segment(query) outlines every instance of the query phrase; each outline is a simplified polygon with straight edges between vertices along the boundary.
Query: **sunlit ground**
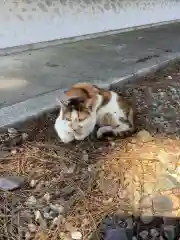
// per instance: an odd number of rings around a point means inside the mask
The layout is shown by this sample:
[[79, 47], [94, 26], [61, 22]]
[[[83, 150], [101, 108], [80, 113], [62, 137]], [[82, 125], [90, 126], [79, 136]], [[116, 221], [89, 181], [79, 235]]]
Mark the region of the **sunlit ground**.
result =
[[19, 89], [28, 85], [28, 81], [27, 81], [24, 79], [10, 78], [6, 78], [1, 76], [0, 79], [0, 92], [1, 90], [6, 91], [10, 91]]

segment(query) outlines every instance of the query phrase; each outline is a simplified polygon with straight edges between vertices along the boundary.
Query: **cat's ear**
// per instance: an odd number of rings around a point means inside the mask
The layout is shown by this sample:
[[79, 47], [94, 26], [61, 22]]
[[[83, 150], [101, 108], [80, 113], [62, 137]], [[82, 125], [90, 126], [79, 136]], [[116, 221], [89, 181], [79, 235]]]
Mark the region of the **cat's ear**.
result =
[[63, 95], [59, 98], [57, 100], [60, 106], [61, 107], [65, 108], [66, 107], [74, 101], [72, 100], [75, 100], [79, 103], [83, 101], [84, 99], [78, 96], [66, 96], [65, 94]]
[[69, 98], [66, 100], [66, 104], [68, 102], [67, 106], [68, 105], [77, 105], [83, 103], [85, 101], [84, 98], [74, 95], [74, 96], [67, 97]]

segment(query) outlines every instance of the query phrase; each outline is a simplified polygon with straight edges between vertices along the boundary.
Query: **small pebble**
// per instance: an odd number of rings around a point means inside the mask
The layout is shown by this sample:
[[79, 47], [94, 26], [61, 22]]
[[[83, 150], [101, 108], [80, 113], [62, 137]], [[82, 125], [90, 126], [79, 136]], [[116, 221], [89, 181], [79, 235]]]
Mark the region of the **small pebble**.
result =
[[168, 79], [171, 80], [172, 80], [172, 76], [168, 76]]
[[59, 235], [60, 239], [64, 239], [65, 235], [65, 233], [64, 232], [60, 232]]
[[58, 212], [51, 210], [49, 213], [49, 215], [53, 218], [57, 217], [58, 216]]
[[115, 142], [111, 141], [110, 143], [111, 147], [114, 147], [115, 146]]
[[103, 204], [105, 204], [105, 205], [109, 204], [113, 202], [113, 198], [110, 198], [106, 200], [103, 200]]
[[150, 232], [151, 236], [153, 237], [157, 237], [161, 234], [155, 229], [151, 229]]
[[36, 211], [35, 212], [35, 221], [39, 223], [41, 228], [42, 229], [46, 229], [47, 228], [47, 224], [45, 220], [43, 218], [40, 211], [38, 210]]
[[88, 166], [88, 172], [92, 172], [93, 168], [92, 166]]
[[136, 240], [138, 239], [134, 236], [133, 235], [132, 240]]
[[67, 240], [72, 240], [72, 238], [71, 237], [66, 235], [64, 232], [60, 232], [59, 235], [60, 239]]
[[148, 131], [144, 130], [140, 130], [142, 131], [138, 132], [136, 136], [137, 136], [138, 140], [141, 140], [143, 142], [148, 142], [153, 140], [153, 138]]
[[118, 210], [117, 208], [116, 215], [116, 216], [120, 218], [121, 219], [126, 219], [127, 217], [127, 213], [124, 212], [126, 211], [123, 211], [120, 207]]
[[46, 187], [49, 187], [50, 183], [49, 181], [45, 181], [44, 184]]
[[74, 173], [76, 166], [75, 164], [73, 165], [67, 169], [67, 174], [71, 174]]
[[83, 219], [82, 225], [83, 224], [85, 226], [89, 224], [89, 220], [87, 218]]
[[118, 193], [118, 197], [121, 199], [123, 199], [127, 198], [127, 194], [128, 194], [126, 190], [122, 189], [119, 189]]
[[46, 212], [43, 214], [43, 215], [45, 219], [52, 220], [53, 218], [54, 217], [50, 216], [50, 214]]
[[35, 197], [33, 196], [31, 196], [27, 199], [26, 204], [28, 206], [33, 206], [37, 204], [37, 201]]
[[35, 233], [36, 231], [36, 225], [31, 223], [32, 224], [28, 224], [28, 228], [30, 233]]
[[51, 197], [49, 193], [47, 192], [43, 197], [43, 199], [47, 202], [49, 202]]
[[8, 133], [11, 134], [15, 135], [18, 134], [18, 130], [14, 128], [8, 128]]
[[58, 214], [62, 214], [64, 211], [64, 207], [62, 205], [56, 204], [55, 205], [51, 204], [50, 203], [50, 208], [54, 211], [60, 213]]
[[138, 234], [140, 235], [143, 240], [144, 238], [144, 240], [148, 238], [148, 231], [144, 230], [145, 231], [142, 231]]
[[83, 154], [82, 159], [86, 162], [88, 162], [89, 158], [89, 156], [87, 152], [85, 151], [83, 151]]
[[152, 197], [150, 196], [145, 196], [141, 198], [139, 202], [139, 206], [141, 209], [146, 208], [151, 208], [152, 206]]
[[52, 209], [48, 206], [44, 208], [43, 209], [44, 214], [45, 212], [49, 213], [51, 210]]
[[43, 209], [44, 213], [49, 213], [51, 210], [52, 209], [48, 206], [44, 208]]
[[39, 180], [31, 180], [30, 185], [30, 187], [34, 188], [36, 185], [38, 181]]
[[35, 220], [38, 221], [40, 217], [41, 218], [42, 217], [40, 211], [38, 210], [36, 211], [35, 212]]
[[113, 218], [109, 217], [106, 217], [104, 220], [104, 224], [107, 226], [109, 226], [113, 225]]
[[57, 216], [59, 217], [55, 217], [52, 223], [51, 228], [59, 226], [63, 221], [63, 219], [64, 219], [62, 215]]
[[17, 149], [12, 149], [11, 152], [12, 156], [13, 155], [17, 154]]
[[22, 135], [21, 135], [23, 140], [25, 141], [25, 139], [26, 141], [29, 136], [27, 133], [22, 133]]
[[129, 229], [133, 229], [133, 221], [131, 217], [127, 218], [126, 221], [127, 227], [125, 228]]
[[28, 230], [25, 234], [25, 240], [31, 240], [32, 238], [31, 234]]
[[24, 148], [18, 148], [19, 153], [20, 152], [23, 152], [24, 150]]
[[82, 235], [81, 232], [77, 231], [73, 232], [71, 232], [71, 235], [72, 239], [77, 240], [81, 240], [82, 239]]
[[140, 217], [141, 221], [145, 224], [148, 224], [153, 221], [154, 217], [152, 211], [150, 210], [147, 211], [142, 213]]
[[24, 183], [24, 179], [22, 177], [16, 176], [9, 176], [5, 177], [0, 177], [0, 189], [6, 191], [14, 190], [20, 188]]

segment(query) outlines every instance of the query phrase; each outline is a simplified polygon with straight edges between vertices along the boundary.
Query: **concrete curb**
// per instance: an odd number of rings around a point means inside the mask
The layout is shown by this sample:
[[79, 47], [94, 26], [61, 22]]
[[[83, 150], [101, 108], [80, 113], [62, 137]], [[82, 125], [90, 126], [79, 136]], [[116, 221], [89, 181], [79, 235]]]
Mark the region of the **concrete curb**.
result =
[[58, 102], [56, 100], [63, 92], [63, 90], [58, 90], [51, 92], [25, 101], [17, 103], [13, 105], [6, 107], [0, 109], [0, 130], [2, 130], [10, 126], [12, 126], [31, 119], [32, 118], [37, 117], [46, 112], [50, 111], [54, 109], [58, 106]]
[[131, 82], [141, 77], [143, 77], [149, 74], [155, 73], [157, 71], [162, 69], [168, 65], [169, 64], [177, 61], [180, 60], [180, 53], [178, 53], [173, 56], [172, 56], [168, 59], [160, 62], [154, 65], [144, 68], [141, 69], [132, 74], [125, 76], [112, 82], [109, 86], [109, 88], [115, 88], [116, 86], [121, 87], [121, 85], [123, 85]]
[[[63, 89], [58, 89], [60, 90], [53, 91], [22, 102], [6, 107], [0, 109], [0, 130], [2, 131], [6, 128], [26, 121], [39, 116], [46, 112], [54, 110], [58, 107], [58, 102], [55, 100], [63, 93]], [[166, 60], [149, 67], [141, 69], [134, 73], [117, 79], [105, 84], [98, 83], [98, 85], [105, 88], [109, 88], [114, 89], [112, 88], [120, 87], [125, 84], [135, 80], [136, 79], [140, 77], [142, 77], [148, 74], [153, 73], [158, 70], [163, 68], [170, 63], [175, 61], [180, 60], [180, 53], [178, 53], [173, 56], [171, 56]]]

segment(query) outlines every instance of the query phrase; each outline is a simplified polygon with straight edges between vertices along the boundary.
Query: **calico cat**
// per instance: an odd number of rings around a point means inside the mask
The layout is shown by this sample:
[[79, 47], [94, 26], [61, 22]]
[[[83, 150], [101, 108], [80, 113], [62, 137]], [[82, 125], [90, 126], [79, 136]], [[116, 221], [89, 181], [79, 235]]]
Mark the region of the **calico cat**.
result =
[[58, 135], [63, 142], [69, 142], [75, 140], [83, 140], [92, 133], [96, 125], [99, 127], [97, 131], [97, 137], [100, 138], [104, 133], [111, 132], [115, 135], [120, 135], [121, 136], [129, 134], [134, 131], [134, 114], [131, 106], [123, 98], [123, 97], [112, 91], [109, 91], [88, 83], [77, 83], [70, 88], [64, 95], [60, 102], [61, 107], [60, 114], [57, 119], [55, 124], [55, 128]]

